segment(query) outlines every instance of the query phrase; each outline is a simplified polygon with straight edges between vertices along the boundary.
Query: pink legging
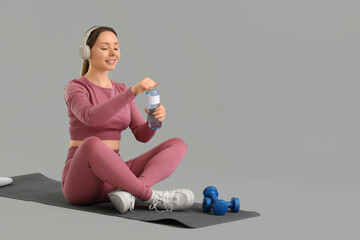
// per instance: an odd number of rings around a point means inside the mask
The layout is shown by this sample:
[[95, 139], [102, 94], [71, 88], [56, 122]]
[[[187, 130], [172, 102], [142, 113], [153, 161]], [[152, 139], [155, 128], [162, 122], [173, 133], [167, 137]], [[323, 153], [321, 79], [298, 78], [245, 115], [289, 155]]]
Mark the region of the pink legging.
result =
[[67, 201], [73, 204], [92, 204], [104, 201], [109, 201], [107, 194], [117, 189], [122, 189], [127, 191], [142, 200], [149, 200], [152, 194], [150, 187], [171, 175], [184, 157], [187, 151], [187, 146], [181, 138], [173, 138], [166, 141], [143, 154], [131, 160], [124, 162], [117, 151], [113, 150], [97, 137], [92, 136], [87, 138], [77, 147], [69, 148], [67, 158], [62, 175], [62, 190]]

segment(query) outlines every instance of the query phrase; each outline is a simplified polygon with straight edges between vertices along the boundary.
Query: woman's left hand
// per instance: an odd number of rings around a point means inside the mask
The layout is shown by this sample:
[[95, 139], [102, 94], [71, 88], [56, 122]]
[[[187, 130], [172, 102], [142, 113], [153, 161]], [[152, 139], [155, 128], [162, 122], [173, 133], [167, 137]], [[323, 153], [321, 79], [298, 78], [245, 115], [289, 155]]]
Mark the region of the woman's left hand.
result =
[[[165, 118], [166, 114], [165, 108], [161, 103], [160, 106], [156, 108], [156, 109], [153, 114], [155, 115], [155, 118], [162, 122]], [[145, 108], [145, 112], [148, 114], [149, 113], [149, 109], [147, 108]]]

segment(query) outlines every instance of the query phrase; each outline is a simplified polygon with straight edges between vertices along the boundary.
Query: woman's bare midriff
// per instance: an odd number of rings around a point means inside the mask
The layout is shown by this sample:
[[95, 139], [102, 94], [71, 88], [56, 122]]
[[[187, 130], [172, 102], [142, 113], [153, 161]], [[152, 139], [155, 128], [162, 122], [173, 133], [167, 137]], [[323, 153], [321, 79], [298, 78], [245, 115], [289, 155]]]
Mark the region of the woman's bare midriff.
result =
[[[112, 149], [115, 150], [119, 150], [120, 148], [120, 140], [102, 140], [104, 143]], [[84, 141], [82, 140], [70, 140], [69, 148], [73, 147], [77, 147], [81, 145], [80, 144]]]

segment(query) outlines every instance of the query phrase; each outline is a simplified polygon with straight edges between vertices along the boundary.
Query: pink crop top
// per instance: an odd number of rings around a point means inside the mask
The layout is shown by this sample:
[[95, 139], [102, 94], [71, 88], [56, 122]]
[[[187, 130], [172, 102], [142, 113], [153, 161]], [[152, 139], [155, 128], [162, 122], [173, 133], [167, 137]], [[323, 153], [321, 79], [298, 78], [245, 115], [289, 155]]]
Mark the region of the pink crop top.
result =
[[121, 140], [121, 132], [129, 127], [137, 140], [141, 142], [147, 142], [153, 137], [156, 131], [149, 128], [147, 123], [143, 118], [135, 102], [135, 95], [130, 88], [126, 88], [125, 84], [112, 81], [113, 88], [103, 88], [91, 82], [84, 77], [72, 80], [66, 85], [64, 95], [65, 101], [68, 107], [69, 125], [70, 136], [72, 140], [83, 140], [90, 136], [96, 136], [103, 140]]

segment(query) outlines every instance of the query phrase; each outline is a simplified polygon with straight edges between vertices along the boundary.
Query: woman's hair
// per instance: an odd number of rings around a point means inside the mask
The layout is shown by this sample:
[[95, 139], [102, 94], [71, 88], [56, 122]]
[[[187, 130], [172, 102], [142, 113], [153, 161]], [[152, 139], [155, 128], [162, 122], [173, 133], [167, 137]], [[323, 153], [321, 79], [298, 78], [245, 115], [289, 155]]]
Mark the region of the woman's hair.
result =
[[[105, 26], [100, 26], [92, 31], [88, 38], [86, 42], [87, 45], [89, 45], [90, 49], [92, 48], [101, 32], [107, 31], [111, 31], [112, 32], [117, 36], [117, 34], [113, 28]], [[89, 60], [83, 60], [82, 65], [81, 77], [82, 76], [83, 76], [88, 72], [89, 66]]]

